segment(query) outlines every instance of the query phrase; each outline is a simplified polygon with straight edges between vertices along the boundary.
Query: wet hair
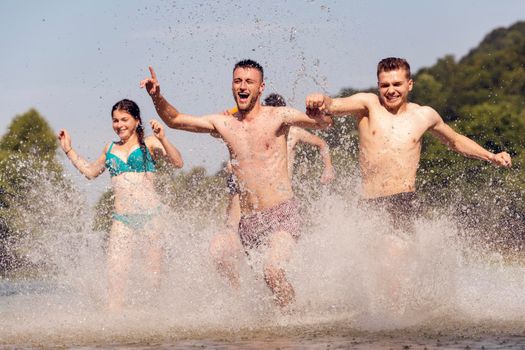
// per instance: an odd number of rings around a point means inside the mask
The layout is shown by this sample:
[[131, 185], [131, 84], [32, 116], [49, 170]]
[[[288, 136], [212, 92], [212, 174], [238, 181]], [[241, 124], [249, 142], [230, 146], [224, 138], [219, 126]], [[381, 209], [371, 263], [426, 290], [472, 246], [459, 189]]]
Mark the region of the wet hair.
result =
[[134, 101], [127, 99], [123, 99], [114, 104], [112, 108], [111, 113], [113, 116], [113, 112], [117, 110], [126, 112], [132, 116], [136, 120], [139, 122], [136, 128], [139, 144], [143, 157], [144, 167], [146, 167], [147, 158], [147, 154], [146, 147], [144, 140], [144, 129], [141, 118], [140, 114], [140, 110], [138, 106]]
[[240, 61], [235, 64], [233, 71], [234, 71], [238, 68], [252, 68], [258, 70], [261, 74], [261, 81], [264, 80], [264, 74], [263, 67], [258, 63], [257, 62], [250, 59], [246, 59]]
[[378, 64], [377, 67], [377, 74], [378, 78], [381, 72], [387, 72], [395, 70], [403, 69], [407, 72], [407, 77], [409, 80], [411, 76], [410, 67], [409, 63], [404, 59], [402, 58], [390, 57], [382, 59]]
[[276, 93], [270, 93], [264, 100], [264, 104], [265, 106], [282, 107], [286, 106], [286, 102], [284, 98], [284, 97]]

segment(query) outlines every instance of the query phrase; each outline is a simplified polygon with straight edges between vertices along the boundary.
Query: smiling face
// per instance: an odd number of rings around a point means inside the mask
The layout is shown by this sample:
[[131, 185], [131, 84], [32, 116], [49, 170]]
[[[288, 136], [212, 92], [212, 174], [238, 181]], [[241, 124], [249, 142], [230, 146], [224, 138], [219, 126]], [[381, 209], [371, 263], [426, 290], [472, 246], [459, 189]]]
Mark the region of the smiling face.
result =
[[395, 69], [397, 70], [383, 71], [378, 74], [378, 82], [379, 94], [382, 105], [391, 112], [395, 113], [407, 104], [409, 92], [412, 90], [413, 82], [409, 77], [407, 71], [404, 69]]
[[139, 121], [126, 111], [117, 109], [112, 112], [112, 125], [114, 130], [121, 140], [122, 141], [128, 140], [131, 137], [136, 134], [136, 129], [139, 123]]
[[232, 92], [237, 105], [238, 110], [241, 112], [249, 112], [258, 102], [261, 95], [264, 90], [264, 83], [262, 80], [262, 75], [260, 71], [254, 68], [237, 67], [233, 73], [232, 88]]

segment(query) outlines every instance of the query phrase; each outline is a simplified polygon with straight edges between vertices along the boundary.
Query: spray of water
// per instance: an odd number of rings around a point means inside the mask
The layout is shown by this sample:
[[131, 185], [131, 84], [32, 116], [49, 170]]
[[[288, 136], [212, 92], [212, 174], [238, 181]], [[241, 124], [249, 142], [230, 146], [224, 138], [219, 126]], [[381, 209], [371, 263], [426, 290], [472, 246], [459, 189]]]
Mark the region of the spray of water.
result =
[[478, 323], [491, 328], [500, 323], [507, 325], [522, 321], [525, 313], [525, 267], [507, 263], [496, 254], [482, 259], [461, 239], [454, 221], [441, 215], [417, 220], [414, 237], [408, 237], [392, 230], [383, 214], [360, 208], [356, 195], [359, 184], [354, 174], [350, 174], [338, 184], [347, 190], [335, 192], [304, 189], [303, 211], [307, 224], [286, 269], [297, 293], [297, 300], [292, 313], [283, 315], [275, 305], [256, 262], [250, 266], [245, 258], [241, 259], [241, 288], [237, 290], [230, 287], [216, 271], [209, 253], [209, 242], [220, 229], [220, 218], [195, 217], [199, 212], [199, 198], [187, 198], [188, 212], [168, 210], [163, 214], [162, 244], [166, 256], [160, 289], [155, 292], [148, 282], [150, 277], [143, 267], [145, 237], [138, 235], [129, 241], [135, 252], [129, 275], [126, 307], [121, 312], [111, 313], [106, 310], [107, 294], [105, 255], [106, 233], [91, 230], [92, 211], [88, 208], [76, 189], [72, 188], [66, 192], [43, 180], [26, 198], [34, 205], [21, 216], [32, 230], [31, 239], [20, 243], [28, 258], [37, 266], [45, 266], [48, 272], [35, 279], [2, 280], [0, 338], [5, 344], [68, 343], [148, 342], [152, 339], [227, 338], [233, 334], [244, 334], [249, 337], [267, 333], [294, 334], [303, 330], [321, 329], [327, 332], [343, 329], [374, 331], [421, 328], [437, 331]]

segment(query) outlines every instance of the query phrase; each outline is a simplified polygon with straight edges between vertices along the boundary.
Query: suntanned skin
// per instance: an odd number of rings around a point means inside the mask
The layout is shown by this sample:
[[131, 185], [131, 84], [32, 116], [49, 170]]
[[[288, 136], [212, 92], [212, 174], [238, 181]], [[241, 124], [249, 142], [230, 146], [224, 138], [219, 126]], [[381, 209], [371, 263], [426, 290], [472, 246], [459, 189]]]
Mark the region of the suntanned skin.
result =
[[[489, 161], [498, 166], [510, 167], [512, 163], [509, 154], [505, 152], [494, 154], [486, 150], [470, 139], [457, 133], [445, 123], [437, 112], [430, 107], [408, 102], [408, 95], [414, 84], [405, 68], [387, 71], [381, 70], [378, 75], [378, 95], [370, 93], [358, 93], [348, 97], [334, 99], [321, 94], [314, 94], [307, 97], [306, 104], [308, 108], [318, 108], [333, 115], [354, 115], [358, 121], [359, 145], [359, 161], [362, 177], [362, 198], [375, 198], [415, 191], [416, 172], [419, 165], [423, 134], [428, 131], [451, 149], [468, 157]], [[407, 265], [408, 248], [407, 242], [391, 235], [385, 235], [381, 245], [384, 252], [380, 261], [382, 268], [380, 280], [387, 285], [385, 292], [390, 300], [395, 301], [390, 305], [398, 305], [395, 300], [401, 297], [401, 281], [396, 277], [396, 269]]]
[[292, 177], [296, 151], [296, 147], [298, 143], [304, 143], [318, 147], [321, 155], [324, 166], [323, 172], [320, 180], [322, 184], [327, 184], [335, 179], [335, 175], [332, 163], [328, 144], [321, 138], [301, 128], [291, 126], [287, 139], [288, 172], [290, 177]]
[[[242, 214], [249, 214], [279, 205], [293, 197], [292, 187], [288, 174], [286, 135], [290, 126], [297, 126], [315, 128], [322, 128], [331, 125], [331, 118], [313, 109], [308, 115], [291, 108], [261, 106], [260, 98], [265, 86], [260, 71], [254, 68], [238, 68], [233, 71], [232, 92], [239, 111], [232, 115], [216, 114], [198, 117], [181, 113], [161, 95], [158, 81], [154, 70], [150, 67], [151, 77], [143, 80], [140, 86], [146, 89], [152, 99], [158, 114], [169, 127], [195, 132], [218, 134], [227, 145], [232, 163], [232, 169], [238, 180], [240, 191], [240, 209]], [[266, 283], [272, 291], [279, 306], [286, 307], [295, 300], [295, 290], [287, 280], [279, 263], [288, 260], [294, 241], [290, 233], [281, 231], [269, 236], [264, 264], [264, 275]]]
[[[214, 237], [210, 243], [210, 252], [216, 264], [219, 273], [229, 280], [230, 285], [236, 288], [240, 287], [238, 268], [238, 261], [242, 254], [243, 249], [237, 233], [241, 214], [240, 215], [239, 193], [231, 194], [230, 195], [226, 212], [225, 232], [221, 232]], [[291, 179], [293, 173], [293, 169], [295, 153], [295, 147], [299, 142], [310, 144], [319, 148], [324, 164], [324, 169], [320, 180], [322, 184], [327, 184], [333, 180], [335, 176], [328, 145], [323, 139], [301, 128], [295, 127], [291, 127], [287, 137], [287, 143], [288, 173]], [[232, 172], [231, 162], [227, 162], [227, 172]]]
[[351, 114], [358, 118], [360, 161], [363, 187], [362, 195], [365, 199], [393, 195], [399, 193], [415, 191], [416, 172], [419, 164], [423, 134], [428, 131], [451, 149], [467, 157], [489, 161], [498, 166], [511, 167], [511, 157], [505, 152], [494, 154], [486, 150], [470, 139], [456, 132], [444, 122], [439, 114], [430, 107], [408, 102], [408, 93], [412, 90], [413, 82], [408, 76], [405, 69], [383, 71], [378, 74], [379, 96], [371, 93], [359, 93], [343, 98], [331, 98], [322, 94], [313, 94], [308, 96], [306, 102], [307, 108], [317, 108], [332, 115], [342, 115]]
[[[113, 220], [108, 240], [107, 259], [109, 298], [108, 305], [109, 311], [120, 311], [124, 306], [128, 275], [132, 262], [133, 251], [132, 247], [139, 245], [146, 258], [144, 262], [145, 267], [148, 272], [146, 283], [157, 289], [160, 285], [163, 252], [158, 243], [163, 226], [158, 218], [153, 218], [139, 234], [118, 220]], [[154, 174], [141, 172], [126, 172], [110, 178], [114, 195], [114, 209], [116, 213], [126, 213], [147, 212], [161, 205], [160, 196], [156, 193], [154, 183]], [[136, 130], [139, 122], [124, 110], [115, 110], [112, 114], [112, 126], [120, 141], [114, 144], [111, 150], [113, 154], [126, 161], [130, 153], [140, 145]], [[79, 155], [72, 147], [71, 138], [67, 130], [61, 129], [58, 136], [61, 147], [74, 166], [89, 179], [94, 179], [104, 172], [105, 168], [106, 155], [111, 144], [105, 146], [101, 155], [94, 161], [90, 163]], [[154, 136], [145, 137], [144, 142], [155, 160], [164, 156], [168, 162], [179, 169], [183, 166], [183, 161], [179, 152], [169, 141], [164, 132], [164, 128], [158, 121], [152, 120], [150, 123]], [[137, 237], [147, 238], [141, 242], [137, 242]]]
[[160, 88], [154, 70], [150, 67], [151, 77], [142, 81], [141, 86], [146, 88], [152, 99], [159, 115], [169, 127], [195, 132], [216, 133], [224, 140], [229, 150], [233, 171], [238, 179], [241, 190], [241, 213], [247, 214], [275, 206], [293, 197], [293, 193], [288, 176], [286, 134], [291, 125], [314, 128], [322, 128], [331, 124], [331, 118], [321, 113], [308, 115], [292, 108], [260, 106], [260, 98], [264, 85], [260, 72], [253, 68], [238, 68], [233, 72], [232, 91], [238, 107], [238, 112], [231, 116], [218, 114], [196, 117], [181, 113], [160, 94]]
[[[323, 172], [321, 176], [321, 184], [327, 184], [336, 178], [331, 158], [329, 146], [326, 141], [302, 128], [293, 126], [289, 128], [287, 136], [287, 153], [288, 173], [291, 180], [292, 178], [296, 152], [296, 147], [298, 143], [304, 143], [318, 147], [321, 155], [324, 166]], [[228, 115], [233, 115], [238, 112], [237, 106], [231, 109], [224, 111], [223, 114]], [[228, 162], [228, 171], [231, 172], [231, 162]], [[237, 202], [238, 198], [236, 198]]]

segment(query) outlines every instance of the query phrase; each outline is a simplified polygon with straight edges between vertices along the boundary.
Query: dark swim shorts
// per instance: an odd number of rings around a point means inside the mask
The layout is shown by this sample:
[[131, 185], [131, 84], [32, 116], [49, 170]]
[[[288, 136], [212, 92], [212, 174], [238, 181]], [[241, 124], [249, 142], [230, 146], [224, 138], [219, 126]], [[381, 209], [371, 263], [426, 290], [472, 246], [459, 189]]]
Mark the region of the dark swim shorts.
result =
[[393, 195], [360, 200], [360, 206], [362, 206], [374, 210], [383, 210], [389, 215], [390, 223], [395, 229], [401, 229], [408, 233], [414, 233], [414, 222], [421, 213], [421, 204], [416, 193], [414, 192], [404, 192]]
[[239, 233], [241, 242], [245, 250], [256, 248], [266, 243], [270, 235], [277, 232], [282, 231], [288, 232], [296, 241], [300, 237], [301, 221], [298, 202], [294, 197], [273, 207], [248, 215], [242, 215], [239, 224]]

